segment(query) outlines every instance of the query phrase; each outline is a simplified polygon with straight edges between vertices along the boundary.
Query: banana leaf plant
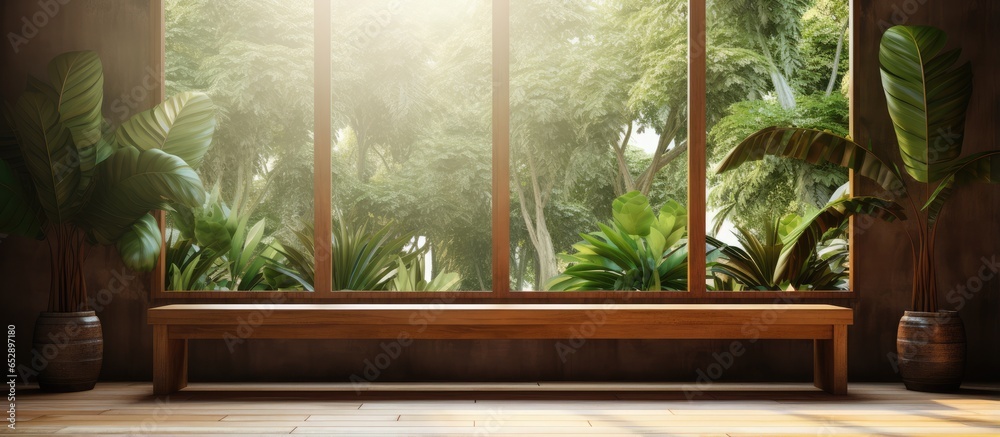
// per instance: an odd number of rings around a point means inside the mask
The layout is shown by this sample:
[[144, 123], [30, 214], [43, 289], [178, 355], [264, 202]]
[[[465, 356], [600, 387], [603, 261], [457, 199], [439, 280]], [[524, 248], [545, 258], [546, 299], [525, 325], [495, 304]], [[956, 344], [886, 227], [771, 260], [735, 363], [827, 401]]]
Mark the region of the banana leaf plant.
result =
[[96, 52], [85, 51], [60, 54], [48, 64], [46, 81], [29, 77], [26, 90], [14, 104], [5, 106], [0, 121], [0, 217], [0, 231], [47, 240], [50, 248], [51, 276], [48, 310], [52, 312], [82, 311], [88, 309], [83, 263], [88, 244], [116, 245], [126, 266], [139, 271], [152, 270], [160, 253], [161, 235], [151, 210], [166, 208], [168, 202], [193, 206], [204, 202], [204, 189], [195, 169], [209, 149], [215, 129], [215, 109], [210, 99], [202, 94], [186, 93], [171, 97], [154, 108], [135, 115], [113, 130], [102, 116], [104, 76], [102, 64]]
[[687, 213], [686, 209], [674, 200], [668, 200], [655, 215], [647, 198], [636, 190], [614, 200], [612, 206], [613, 221], [610, 225], [598, 224], [600, 231], [580, 235], [583, 240], [573, 246], [575, 253], [558, 255], [561, 259], [569, 264], [563, 273], [552, 278], [546, 283], [546, 289], [556, 291], [613, 290], [637, 290], [642, 291], [683, 290], [687, 288], [687, 246], [685, 242]]
[[896, 211], [909, 208], [916, 229], [905, 229], [911, 244], [914, 271], [912, 308], [917, 311], [936, 312], [938, 299], [934, 260], [934, 243], [941, 213], [954, 190], [972, 182], [997, 182], [1000, 178], [1000, 149], [961, 156], [967, 110], [972, 92], [972, 68], [969, 62], [956, 66], [961, 50], [943, 51], [947, 36], [941, 29], [925, 26], [896, 26], [887, 30], [882, 38], [879, 52], [881, 79], [889, 114], [896, 134], [898, 155], [903, 165], [902, 172], [894, 162], [896, 154], [887, 149], [867, 147], [855, 143], [852, 139], [817, 130], [783, 127], [769, 127], [750, 136], [730, 152], [717, 167], [716, 172], [730, 171], [749, 161], [762, 159], [766, 155], [797, 159], [816, 164], [826, 162], [852, 169], [855, 175], [873, 180], [883, 188], [883, 205], [870, 205], [885, 217], [895, 216], [886, 207], [891, 202]]
[[875, 197], [851, 197], [848, 192], [848, 184], [844, 184], [833, 195], [824, 207], [807, 212], [804, 217], [792, 213], [779, 218], [765, 228], [761, 239], [742, 227], [737, 227], [735, 234], [742, 247], [724, 245], [720, 246], [722, 255], [717, 261], [709, 264], [711, 273], [723, 276], [723, 280], [734, 279], [734, 288], [748, 290], [832, 290], [842, 288], [848, 275], [842, 264], [847, 254], [844, 240], [837, 235], [845, 226], [849, 217], [856, 214], [866, 214], [888, 221], [906, 218], [904, 211], [897, 204]]

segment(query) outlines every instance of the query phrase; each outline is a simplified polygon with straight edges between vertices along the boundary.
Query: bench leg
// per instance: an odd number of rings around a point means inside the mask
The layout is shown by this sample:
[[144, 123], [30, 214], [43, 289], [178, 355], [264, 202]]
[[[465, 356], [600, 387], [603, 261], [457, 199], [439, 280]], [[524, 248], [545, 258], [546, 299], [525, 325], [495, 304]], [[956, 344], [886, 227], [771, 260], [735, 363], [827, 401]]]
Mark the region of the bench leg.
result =
[[187, 339], [172, 339], [168, 337], [168, 325], [154, 325], [153, 381], [154, 395], [164, 395], [173, 393], [187, 386]]
[[847, 353], [847, 325], [833, 325], [833, 338], [828, 340], [814, 340], [814, 385], [819, 388], [831, 394], [842, 395], [847, 393], [847, 370], [848, 366]]

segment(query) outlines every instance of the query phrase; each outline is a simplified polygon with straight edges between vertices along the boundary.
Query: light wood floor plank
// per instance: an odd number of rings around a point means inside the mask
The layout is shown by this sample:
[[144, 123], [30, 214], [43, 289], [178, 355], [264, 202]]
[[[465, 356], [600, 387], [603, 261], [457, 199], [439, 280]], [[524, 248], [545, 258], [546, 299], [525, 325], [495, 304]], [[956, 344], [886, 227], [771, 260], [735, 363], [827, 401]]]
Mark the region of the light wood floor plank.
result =
[[289, 434], [296, 428], [292, 427], [268, 427], [264, 428], [258, 427], [250, 428], [235, 426], [228, 427], [220, 426], [161, 426], [146, 428], [126, 426], [92, 425], [94, 426], [68, 426], [60, 430], [55, 434], [96, 434], [100, 435], [115, 434], [138, 434], [142, 435], [159, 433], [164, 434], [189, 434], [193, 433], [214, 434], [231, 434], [244, 435], [249, 432], [260, 434]]
[[[205, 408], [192, 407], [185, 404], [170, 406], [169, 411], [176, 414], [201, 414], [231, 416], [229, 415], [242, 416], [307, 416], [319, 415], [342, 416], [357, 416], [374, 417], [387, 415], [386, 411], [349, 409], [333, 409], [314, 407], [306, 408], [296, 411], [277, 412], [273, 409], [268, 409], [261, 405], [256, 409]], [[117, 408], [104, 411], [101, 415], [151, 415], [161, 411], [155, 408], [135, 407], [133, 408]], [[394, 419], [399, 414], [390, 414]], [[58, 414], [51, 412], [47, 414]]]
[[499, 389], [505, 384], [387, 384], [361, 393], [345, 390], [329, 392], [318, 389], [330, 384], [192, 384], [192, 388], [169, 396], [153, 397], [150, 383], [102, 383], [93, 391], [68, 394], [45, 394], [30, 386], [18, 391], [18, 428], [10, 435], [111, 434], [211, 435], [224, 433], [242, 435], [318, 434], [323, 435], [445, 435], [536, 436], [669, 434], [674, 435], [1000, 435], [1000, 384], [987, 384], [950, 394], [908, 392], [899, 384], [852, 384], [848, 396], [833, 396], [817, 391], [808, 384], [716, 384], [697, 398], [687, 400], [681, 384], [518, 383]]
[[52, 435], [66, 427], [61, 425], [59, 426], [50, 425], [42, 426], [25, 426], [28, 424], [20, 424], [13, 430], [5, 428], [3, 432], [4, 435]]
[[121, 415], [117, 416], [97, 415], [48, 415], [35, 418], [33, 422], [40, 423], [63, 422], [75, 423], [88, 422], [104, 422], [108, 423], [119, 422], [138, 422], [151, 421], [160, 422], [183, 421], [212, 422], [219, 422], [226, 416], [218, 415], [183, 415], [168, 413], [163, 414], [145, 415]]
[[254, 414], [235, 414], [231, 415], [227, 415], [220, 420], [227, 422], [263, 421], [301, 422], [306, 421], [310, 416], [306, 414], [298, 415], [270, 415], [264, 414], [260, 415]]

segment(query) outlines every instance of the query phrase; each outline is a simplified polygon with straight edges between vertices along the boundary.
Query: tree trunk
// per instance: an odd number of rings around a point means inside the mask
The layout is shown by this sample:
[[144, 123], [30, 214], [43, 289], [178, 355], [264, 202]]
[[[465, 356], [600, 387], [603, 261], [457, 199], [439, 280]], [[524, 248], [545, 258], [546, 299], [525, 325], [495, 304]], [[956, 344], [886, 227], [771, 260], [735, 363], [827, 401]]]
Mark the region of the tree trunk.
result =
[[643, 195], [648, 196], [652, 188], [657, 173], [683, 153], [686, 149], [686, 141], [681, 144], [676, 144], [674, 148], [669, 148], [670, 144], [674, 142], [684, 122], [686, 124], [686, 118], [676, 115], [672, 115], [667, 117], [660, 132], [656, 151], [654, 152], [652, 160], [648, 167], [635, 179], [634, 188], [642, 193]]
[[637, 188], [644, 196], [648, 196], [653, 186], [654, 181], [658, 172], [677, 159], [687, 150], [687, 141], [685, 140], [665, 153], [654, 157], [653, 161], [650, 165], [640, 176], [637, 183]]
[[527, 267], [527, 248], [523, 245], [517, 250], [516, 265], [516, 273], [514, 283], [514, 291], [520, 291], [523, 286], [523, 283]]
[[356, 165], [357, 177], [360, 182], [368, 182], [367, 173], [367, 152], [368, 142], [364, 132], [356, 132], [356, 154]]
[[528, 232], [530, 241], [535, 249], [535, 253], [538, 264], [536, 271], [536, 289], [558, 273], [554, 245], [547, 226], [544, 210], [550, 194], [551, 186], [542, 187], [532, 157], [528, 155], [528, 169], [530, 174], [534, 216], [530, 213], [522, 185], [519, 177], [514, 171], [516, 189], [520, 204], [520, 211]]
[[614, 142], [612, 144], [618, 165], [619, 176], [616, 180], [616, 195], [619, 196], [636, 189], [635, 183], [629, 170], [626, 159], [626, 153], [633, 129], [634, 121], [629, 121], [627, 126], [625, 135], [621, 142], [620, 146]]
[[489, 290], [486, 286], [484, 281], [479, 263], [477, 262], [478, 263], [474, 263], [476, 275], [477, 280], [479, 284], [479, 289], [484, 291], [488, 291]]
[[849, 20], [847, 20], [840, 33], [834, 58], [831, 69], [832, 69], [831, 76], [829, 80], [825, 94], [828, 98], [832, 93], [839, 71], [839, 65], [846, 33], [849, 27]]
[[537, 255], [539, 262], [539, 267], [536, 278], [537, 285], [535, 290], [540, 290], [550, 278], [558, 275], [556, 254], [553, 242], [543, 214], [536, 220], [536, 232], [539, 241], [536, 247]]
[[758, 45], [768, 64], [768, 69], [775, 91], [777, 99], [784, 109], [794, 109], [796, 105], [794, 93], [790, 86], [788, 81], [775, 62], [770, 49], [763, 37], [758, 37]]
[[769, 72], [776, 91], [776, 98], [784, 109], [794, 109], [796, 105], [794, 94], [785, 76], [778, 70], [777, 66], [771, 64]]

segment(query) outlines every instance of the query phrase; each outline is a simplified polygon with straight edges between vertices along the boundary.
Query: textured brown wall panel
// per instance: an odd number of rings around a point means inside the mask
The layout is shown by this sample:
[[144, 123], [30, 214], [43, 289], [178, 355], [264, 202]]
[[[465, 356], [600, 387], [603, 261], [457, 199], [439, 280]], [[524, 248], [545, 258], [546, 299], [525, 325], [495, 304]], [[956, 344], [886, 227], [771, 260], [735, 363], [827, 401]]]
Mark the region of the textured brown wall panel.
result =
[[[152, 70], [154, 30], [149, 26], [151, 1], [145, 0], [19, 0], [3, 2], [0, 28], [4, 37], [0, 52], [3, 79], [0, 83], [0, 96], [10, 103], [23, 92], [27, 75], [46, 78], [46, 64], [58, 53], [80, 50], [94, 50], [100, 55], [105, 69], [104, 113], [114, 125], [129, 114], [147, 109], [153, 104], [153, 90], [146, 85], [159, 83]], [[106, 344], [103, 378], [137, 379], [148, 378], [151, 374], [151, 329], [146, 326], [144, 318], [148, 299], [148, 277], [126, 272], [114, 248], [92, 247], [86, 263], [88, 288], [94, 298], [108, 301], [98, 314], [102, 321]], [[44, 243], [11, 236], [0, 241], [0, 277], [4, 278], [0, 293], [3, 302], [1, 323], [17, 325], [19, 362], [24, 363], [30, 359], [30, 342], [34, 320], [46, 306], [49, 274], [48, 246]], [[132, 277], [127, 290], [116, 294], [101, 291], [116, 283], [111, 279], [123, 275]], [[11, 42], [10, 32], [28, 39], [15, 48]], [[34, 24], [26, 28], [25, 19]]]
[[[997, 92], [1000, 52], [994, 31], [1000, 22], [1000, 4], [990, 1], [902, 0], [886, 1], [855, 1], [854, 39], [863, 43], [855, 45], [854, 98], [855, 120], [858, 142], [895, 151], [895, 137], [887, 111], [878, 68], [878, 44], [885, 27], [892, 24], [931, 25], [942, 28], [949, 36], [948, 48], [963, 48], [962, 62], [972, 61], [974, 74], [974, 92], [969, 110], [963, 154], [1000, 148], [996, 123], [1000, 113], [1000, 105]], [[995, 369], [1000, 368], [996, 339], [1000, 337], [1000, 275], [985, 283], [982, 289], [960, 304], [951, 292], [977, 275], [983, 258], [1000, 260], [1000, 234], [997, 227], [1000, 186], [977, 185], [961, 191], [952, 200], [941, 220], [936, 250], [941, 309], [961, 309], [969, 341], [967, 374], [973, 378], [996, 378]], [[856, 284], [861, 297], [857, 303], [856, 323], [851, 332], [851, 369], [859, 375], [890, 379], [893, 375], [885, 356], [894, 350], [896, 324], [909, 305], [912, 269], [908, 261], [910, 254], [909, 244], [898, 223], [888, 224], [879, 223], [855, 238]], [[862, 183], [863, 193], [876, 193], [873, 183]]]

